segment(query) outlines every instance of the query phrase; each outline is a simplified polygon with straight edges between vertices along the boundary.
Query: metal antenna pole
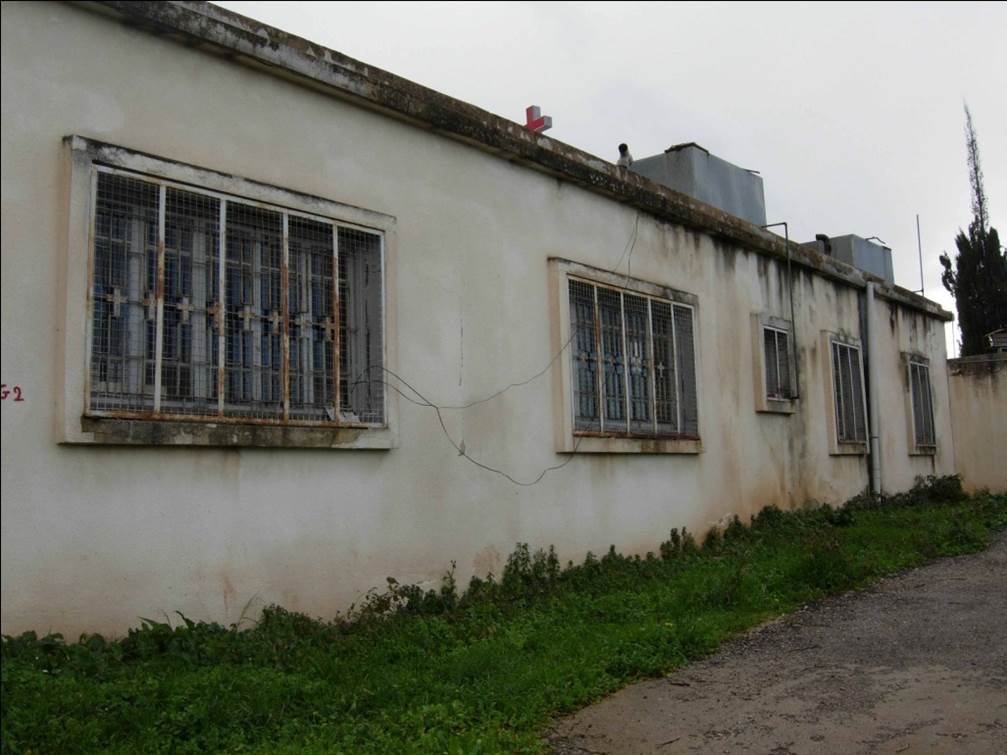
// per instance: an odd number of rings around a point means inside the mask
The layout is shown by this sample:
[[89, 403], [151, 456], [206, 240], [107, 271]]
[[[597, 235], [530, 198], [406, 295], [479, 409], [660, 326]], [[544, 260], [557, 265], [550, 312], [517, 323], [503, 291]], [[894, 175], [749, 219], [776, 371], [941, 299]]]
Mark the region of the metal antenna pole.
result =
[[921, 285], [920, 294], [924, 296], [924, 282], [923, 275], [922, 254], [919, 214], [917, 212], [916, 217], [917, 234], [918, 246], [918, 251], [920, 275]]

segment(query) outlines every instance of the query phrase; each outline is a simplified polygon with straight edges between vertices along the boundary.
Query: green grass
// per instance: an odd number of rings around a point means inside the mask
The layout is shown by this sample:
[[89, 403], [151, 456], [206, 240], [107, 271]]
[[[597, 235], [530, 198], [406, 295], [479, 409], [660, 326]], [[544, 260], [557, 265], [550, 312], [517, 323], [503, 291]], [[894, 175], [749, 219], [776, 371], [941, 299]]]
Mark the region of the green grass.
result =
[[553, 715], [574, 710], [637, 679], [658, 675], [709, 653], [734, 634], [823, 596], [864, 585], [881, 576], [942, 556], [978, 551], [1007, 523], [1007, 497], [988, 495], [965, 498], [955, 478], [943, 478], [886, 503], [859, 499], [841, 511], [826, 508], [790, 513], [768, 508], [748, 528], [737, 523], [698, 547], [689, 535], [675, 532], [647, 558], [626, 558], [613, 552], [561, 570], [553, 554], [516, 548], [500, 581], [476, 582], [460, 597], [450, 577], [441, 591], [428, 593], [390, 581], [387, 593], [375, 594], [349, 618], [326, 623], [271, 607], [252, 629], [242, 630], [180, 619], [175, 626], [149, 621], [114, 643], [92, 635], [70, 644], [57, 636], [4, 638], [2, 674], [3, 752], [199, 752], [217, 750], [249, 752], [424, 752], [467, 753], [542, 750], [541, 735]]

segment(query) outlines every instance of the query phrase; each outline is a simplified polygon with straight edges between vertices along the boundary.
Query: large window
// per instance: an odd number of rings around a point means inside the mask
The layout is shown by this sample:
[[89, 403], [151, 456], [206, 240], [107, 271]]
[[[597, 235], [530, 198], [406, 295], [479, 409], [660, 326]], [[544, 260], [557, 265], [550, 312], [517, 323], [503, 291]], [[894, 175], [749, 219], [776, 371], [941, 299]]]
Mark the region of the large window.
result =
[[381, 426], [386, 422], [383, 366], [383, 237], [379, 232], [340, 223], [332, 219], [113, 168], [97, 167], [93, 179], [92, 255], [90, 267], [89, 376], [86, 413], [92, 416], [225, 421], [252, 423]]
[[634, 291], [570, 277], [568, 285], [572, 371], [573, 429], [575, 434], [634, 437], [674, 437], [697, 438], [699, 433], [697, 404], [693, 307]]
[[908, 366], [909, 370], [909, 381], [911, 393], [913, 436], [917, 451], [932, 450], [936, 445], [934, 425], [932, 397], [928, 365], [923, 361], [911, 359]]
[[838, 443], [851, 443], [864, 444], [867, 440], [865, 397], [864, 398], [860, 349], [854, 345], [831, 340], [832, 371], [836, 424], [836, 435]]

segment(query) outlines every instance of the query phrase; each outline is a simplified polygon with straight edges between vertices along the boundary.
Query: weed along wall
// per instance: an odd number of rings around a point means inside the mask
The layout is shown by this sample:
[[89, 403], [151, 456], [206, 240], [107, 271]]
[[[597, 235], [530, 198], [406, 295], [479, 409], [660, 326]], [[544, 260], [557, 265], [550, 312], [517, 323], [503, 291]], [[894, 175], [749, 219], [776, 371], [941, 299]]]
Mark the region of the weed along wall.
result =
[[950, 400], [953, 413], [954, 446], [958, 469], [968, 490], [987, 488], [993, 491], [1007, 491], [1007, 467], [1004, 450], [1007, 446], [1007, 355], [1002, 353], [948, 360]]
[[830, 507], [785, 512], [768, 506], [747, 527], [734, 519], [721, 534], [698, 543], [677, 529], [644, 558], [609, 551], [564, 569], [553, 552], [515, 547], [494, 581], [473, 581], [465, 590], [447, 580], [435, 591], [391, 582], [356, 605], [352, 615], [321, 621], [272, 606], [237, 631], [181, 616], [150, 618], [115, 642], [93, 635], [66, 639], [29, 633], [3, 639], [4, 693], [2, 703], [5, 745], [12, 751], [222, 751], [387, 753], [392, 752], [536, 752], [557, 717], [642, 678], [659, 676], [708, 655], [734, 634], [807, 604], [939, 557], [973, 553], [988, 546], [1007, 525], [1007, 496], [964, 496], [958, 477], [942, 477], [883, 500], [862, 497], [837, 510]]
[[[954, 472], [941, 311], [932, 303], [881, 282], [871, 293], [862, 273], [795, 246], [792, 287], [778, 238], [545, 137], [531, 137], [513, 124], [214, 8], [153, 4], [101, 13], [68, 3], [3, 5], [3, 380], [24, 399], [3, 401], [3, 630], [123, 631], [140, 617], [174, 611], [227, 623], [268, 603], [330, 617], [391, 575], [403, 583], [435, 584], [454, 560], [459, 582], [500, 570], [516, 542], [555, 547], [563, 562], [615, 545], [626, 554], [651, 551], [672, 526], [700, 533], [734, 513], [746, 519], [764, 506], [843, 501], [870, 486], [866, 335], [874, 331], [882, 490], [907, 489], [916, 475]], [[933, 444], [915, 445], [907, 359], [929, 366]], [[274, 73], [234, 61], [243, 44], [251, 56], [273, 56]], [[208, 37], [206, 50], [174, 41], [171, 31]], [[138, 15], [164, 35], [122, 21], [119, 13]], [[528, 148], [536, 158], [499, 159]], [[783, 335], [767, 350], [766, 329]]]

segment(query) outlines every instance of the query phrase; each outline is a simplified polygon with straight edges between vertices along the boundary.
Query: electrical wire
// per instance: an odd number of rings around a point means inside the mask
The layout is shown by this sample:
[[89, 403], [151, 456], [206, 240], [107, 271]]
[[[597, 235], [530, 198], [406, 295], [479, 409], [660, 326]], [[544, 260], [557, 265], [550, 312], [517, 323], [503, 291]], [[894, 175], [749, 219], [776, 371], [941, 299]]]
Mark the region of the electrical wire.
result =
[[[401, 397], [417, 406], [433, 409], [441, 429], [444, 435], [460, 456], [479, 468], [501, 476], [517, 486], [528, 487], [536, 485], [550, 472], [561, 469], [571, 462], [579, 449], [583, 436], [579, 436], [569, 456], [560, 463], [543, 469], [532, 481], [520, 481], [505, 471], [494, 467], [473, 457], [464, 449], [463, 445], [455, 440], [447, 428], [442, 414], [443, 408], [430, 401], [416, 389], [391, 370], [385, 367], [375, 365], [374, 367], [383, 370], [400, 382], [419, 398], [419, 401], [407, 395], [395, 385], [387, 381], [380, 381], [385, 385], [398, 393]], [[358, 381], [363, 384], [368, 384], [372, 381]]]
[[[543, 368], [524, 380], [512, 383], [482, 398], [461, 405], [440, 405], [432, 401], [402, 377], [383, 365], [369, 365], [348, 385], [372, 384], [372, 379], [360, 380], [362, 376], [376, 368], [388, 374], [411, 392], [416, 398], [409, 396], [389, 381], [381, 379], [381, 383], [395, 391], [402, 398], [419, 407], [434, 409], [441, 431], [458, 454], [477, 467], [500, 476], [517, 486], [530, 487], [538, 484], [551, 472], [560, 470], [572, 461], [577, 454], [584, 436], [578, 436], [573, 448], [562, 462], [545, 468], [531, 481], [518, 480], [505, 471], [473, 458], [465, 449], [463, 443], [456, 442], [448, 430], [443, 415], [443, 411], [462, 411], [492, 401], [512, 389], [530, 384], [548, 372], [567, 349], [574, 339], [573, 333]], [[632, 257], [638, 238], [640, 214], [637, 210], [632, 232], [618, 260], [609, 272], [615, 274], [622, 263], [623, 259], [627, 259], [627, 272], [625, 277], [627, 284], [631, 276]]]

